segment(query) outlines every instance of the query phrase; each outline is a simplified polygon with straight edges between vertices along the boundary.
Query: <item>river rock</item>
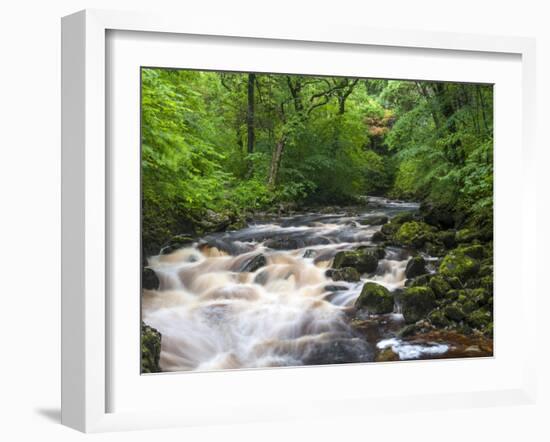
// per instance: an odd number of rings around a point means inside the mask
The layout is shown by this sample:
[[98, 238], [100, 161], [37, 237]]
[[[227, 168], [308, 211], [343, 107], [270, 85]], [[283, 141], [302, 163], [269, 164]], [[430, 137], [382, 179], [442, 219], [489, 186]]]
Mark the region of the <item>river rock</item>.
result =
[[458, 303], [453, 303], [449, 305], [444, 307], [443, 312], [445, 316], [446, 317], [450, 320], [457, 322], [459, 322], [464, 319], [465, 315], [465, 314], [461, 307]]
[[465, 254], [460, 249], [456, 249], [445, 256], [440, 265], [439, 270], [440, 274], [444, 276], [457, 277], [463, 282], [477, 274], [480, 266], [477, 260]]
[[384, 314], [391, 313], [394, 308], [394, 299], [391, 293], [384, 287], [378, 284], [371, 282], [366, 282], [363, 287], [361, 293], [355, 302], [355, 306], [358, 310], [366, 308], [370, 314]]
[[161, 371], [159, 364], [161, 348], [161, 342], [162, 336], [157, 330], [147, 325], [142, 320], [141, 327], [141, 373], [153, 373]]
[[260, 254], [251, 258], [251, 259], [244, 263], [244, 265], [237, 271], [244, 272], [254, 272], [260, 268], [266, 266], [267, 262], [265, 255], [261, 254]]
[[379, 243], [385, 241], [386, 238], [384, 234], [380, 231], [376, 231], [372, 236], [371, 241], [375, 243]]
[[418, 321], [426, 317], [430, 311], [434, 309], [436, 305], [436, 300], [433, 291], [428, 287], [410, 287], [404, 290], [402, 297], [402, 312], [406, 323], [410, 324]]
[[343, 338], [319, 342], [312, 342], [308, 347], [302, 360], [305, 365], [316, 365], [370, 362], [374, 361], [374, 351], [371, 345], [359, 338]]
[[159, 289], [159, 281], [158, 277], [154, 271], [150, 268], [145, 267], [142, 271], [142, 289], [155, 290]]
[[329, 272], [330, 276], [334, 281], [338, 281], [357, 282], [360, 280], [360, 274], [355, 268], [351, 267], [344, 267], [339, 269], [333, 269]]
[[281, 237], [269, 239], [263, 244], [267, 247], [276, 250], [293, 250], [297, 249], [302, 248], [306, 245], [303, 239], [286, 236]]
[[444, 298], [447, 293], [451, 290], [451, 286], [442, 276], [436, 275], [430, 279], [429, 284], [430, 287], [433, 291], [436, 297], [436, 298], [440, 299]]
[[363, 273], [372, 273], [376, 271], [378, 264], [378, 253], [376, 250], [368, 249], [359, 249], [361, 250], [349, 251], [341, 251], [336, 254], [333, 261], [333, 267], [337, 269], [345, 267], [352, 267], [362, 274]]
[[358, 221], [362, 225], [382, 225], [387, 224], [389, 220], [388, 216], [382, 215], [372, 215]]
[[423, 274], [427, 273], [426, 268], [426, 262], [424, 258], [420, 256], [413, 256], [408, 262], [406, 267], [405, 274], [408, 279], [411, 279], [417, 276], [423, 275]]
[[433, 228], [426, 223], [414, 221], [403, 223], [394, 236], [394, 237], [397, 242], [405, 246], [409, 247], [422, 248], [429, 240], [433, 238]]

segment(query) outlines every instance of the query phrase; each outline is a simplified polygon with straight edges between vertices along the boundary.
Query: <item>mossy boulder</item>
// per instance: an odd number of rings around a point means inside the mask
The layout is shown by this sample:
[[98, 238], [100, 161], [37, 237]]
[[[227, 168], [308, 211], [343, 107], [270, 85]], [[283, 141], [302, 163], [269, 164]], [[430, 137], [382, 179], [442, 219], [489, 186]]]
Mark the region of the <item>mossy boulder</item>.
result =
[[415, 219], [415, 214], [416, 213], [407, 211], [408, 212], [402, 212], [395, 215], [391, 220], [391, 222], [397, 224], [401, 224], [412, 221]]
[[453, 321], [458, 322], [462, 321], [465, 317], [465, 314], [461, 307], [459, 303], [454, 303], [444, 307], [443, 312], [443, 313], [448, 319]]
[[358, 271], [354, 268], [350, 267], [345, 267], [338, 269], [333, 269], [330, 273], [330, 277], [335, 281], [339, 281], [356, 282], [360, 281], [360, 275]]
[[438, 242], [444, 245], [447, 249], [451, 249], [452, 248], [456, 245], [456, 241], [455, 236], [456, 235], [455, 231], [449, 230], [445, 230], [437, 233], [436, 237]]
[[433, 276], [429, 283], [430, 288], [432, 289], [435, 295], [438, 299], [444, 298], [447, 293], [451, 290], [451, 286], [448, 281], [441, 276], [437, 275]]
[[389, 220], [388, 216], [382, 215], [371, 215], [359, 221], [360, 225], [382, 225], [387, 224]]
[[412, 279], [407, 279], [405, 283], [405, 287], [411, 287], [428, 286], [430, 279], [435, 275], [427, 273], [416, 277]]
[[425, 223], [414, 221], [403, 223], [394, 236], [395, 241], [405, 246], [418, 248], [422, 248], [433, 236], [433, 228]]
[[142, 320], [141, 327], [141, 373], [155, 373], [161, 371], [159, 364], [161, 348], [161, 334], [155, 329], [147, 325]]
[[400, 226], [401, 225], [397, 223], [391, 222], [386, 224], [382, 226], [380, 232], [386, 237], [393, 237], [394, 234], [399, 230]]
[[479, 309], [472, 312], [467, 316], [466, 321], [470, 326], [479, 330], [482, 330], [488, 326], [492, 321], [492, 316], [490, 312], [484, 309]]
[[484, 248], [482, 245], [478, 244], [474, 244], [474, 245], [467, 246], [463, 246], [458, 249], [458, 252], [475, 259], [480, 260], [484, 257]]
[[454, 276], [445, 276], [444, 278], [446, 282], [450, 285], [452, 289], [458, 290], [463, 288], [463, 285], [458, 277]]
[[393, 295], [384, 287], [378, 284], [370, 282], [364, 283], [364, 285], [360, 294], [355, 303], [355, 307], [358, 309], [367, 309], [369, 313], [376, 314], [385, 314], [393, 312], [394, 302]]
[[443, 311], [438, 309], [433, 311], [429, 314], [428, 319], [434, 327], [443, 328], [448, 326], [452, 323], [450, 321], [443, 312]]
[[445, 247], [442, 244], [434, 242], [426, 242], [423, 248], [424, 251], [429, 255], [433, 257], [440, 257], [444, 255], [445, 255], [446, 251]]
[[457, 277], [463, 282], [476, 275], [479, 270], [479, 261], [463, 253], [461, 249], [455, 249], [445, 256], [440, 265], [439, 270], [440, 274], [444, 276]]
[[333, 268], [338, 269], [346, 267], [351, 267], [355, 269], [360, 273], [372, 273], [376, 271], [378, 264], [378, 251], [371, 249], [361, 249], [359, 250], [338, 252], [335, 256], [333, 262]]
[[402, 312], [406, 323], [410, 324], [418, 321], [426, 317], [430, 311], [434, 309], [436, 305], [436, 298], [431, 288], [419, 286], [421, 287], [410, 287], [405, 290], [402, 296]]
[[426, 262], [424, 258], [420, 256], [413, 256], [408, 262], [406, 266], [405, 274], [408, 279], [411, 279], [424, 274], [427, 273], [426, 266]]
[[455, 208], [449, 204], [438, 204], [431, 202], [423, 202], [420, 207], [420, 212], [424, 220], [429, 224], [442, 228], [452, 228], [455, 224], [454, 212]]

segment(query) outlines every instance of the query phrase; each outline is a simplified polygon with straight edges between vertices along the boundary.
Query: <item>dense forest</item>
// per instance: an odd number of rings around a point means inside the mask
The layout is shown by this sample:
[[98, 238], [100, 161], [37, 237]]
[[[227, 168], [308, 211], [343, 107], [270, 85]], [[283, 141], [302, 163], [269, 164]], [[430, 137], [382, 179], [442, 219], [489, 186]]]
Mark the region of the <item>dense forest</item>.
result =
[[185, 232], [203, 233], [218, 228], [236, 226], [256, 211], [320, 205], [351, 205], [364, 195], [385, 195], [393, 198], [422, 201], [437, 207], [458, 223], [486, 224], [492, 222], [493, 162], [492, 158], [493, 90], [491, 85], [250, 73], [235, 73], [143, 68], [142, 73], [142, 178], [143, 238], [146, 254], [155, 252], [174, 234]]
[[492, 356], [493, 330], [493, 85], [252, 73], [236, 73], [144, 68], [142, 74], [142, 368], [143, 372], [224, 369], [441, 358]]

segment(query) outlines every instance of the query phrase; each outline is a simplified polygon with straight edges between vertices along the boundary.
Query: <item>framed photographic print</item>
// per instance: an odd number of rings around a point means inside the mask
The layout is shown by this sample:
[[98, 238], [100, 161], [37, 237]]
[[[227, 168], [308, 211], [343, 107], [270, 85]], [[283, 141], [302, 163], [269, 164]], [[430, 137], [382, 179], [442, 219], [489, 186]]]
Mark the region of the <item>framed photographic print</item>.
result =
[[[525, 306], [534, 303], [534, 281], [523, 276], [522, 260], [535, 244], [528, 209], [516, 212], [534, 186], [530, 174], [534, 51], [531, 39], [337, 28], [327, 32], [314, 27], [281, 31], [233, 23], [224, 27], [199, 21], [182, 25], [168, 17], [86, 10], [63, 19], [63, 366], [62, 423], [84, 431], [240, 422], [303, 417], [368, 413], [375, 409], [394, 411], [413, 404], [430, 409], [531, 402], [535, 377], [529, 360], [535, 324], [527, 319]], [[524, 166], [521, 187], [509, 176], [519, 162]], [[514, 332], [519, 323], [524, 335]]]

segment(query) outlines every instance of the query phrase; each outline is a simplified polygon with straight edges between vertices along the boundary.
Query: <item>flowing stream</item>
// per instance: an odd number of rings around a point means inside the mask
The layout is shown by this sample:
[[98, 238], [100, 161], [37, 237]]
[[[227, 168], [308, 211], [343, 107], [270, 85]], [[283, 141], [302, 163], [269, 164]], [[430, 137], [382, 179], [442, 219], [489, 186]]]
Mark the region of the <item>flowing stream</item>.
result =
[[380, 261], [375, 275], [362, 275], [360, 282], [334, 281], [325, 275], [336, 252], [372, 244], [371, 238], [381, 225], [364, 225], [367, 218], [376, 215], [391, 217], [400, 212], [418, 209], [418, 205], [371, 197], [363, 210], [353, 216], [343, 213], [308, 213], [250, 224], [245, 229], [206, 236], [196, 243], [169, 254], [150, 257], [149, 264], [159, 278], [160, 289], [153, 291], [144, 290], [142, 306], [143, 320], [162, 334], [161, 367], [163, 371], [210, 370], [373, 361], [376, 350], [390, 347], [402, 358], [447, 351], [443, 346], [408, 346], [384, 331], [404, 325], [397, 305], [393, 315], [384, 315], [371, 338], [359, 335], [349, 323], [352, 307], [365, 281], [374, 281], [392, 290], [404, 287], [405, 269], [410, 253], [400, 248], [386, 248], [386, 257]]

